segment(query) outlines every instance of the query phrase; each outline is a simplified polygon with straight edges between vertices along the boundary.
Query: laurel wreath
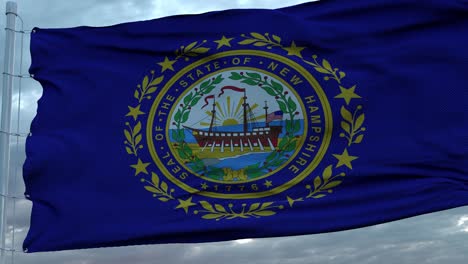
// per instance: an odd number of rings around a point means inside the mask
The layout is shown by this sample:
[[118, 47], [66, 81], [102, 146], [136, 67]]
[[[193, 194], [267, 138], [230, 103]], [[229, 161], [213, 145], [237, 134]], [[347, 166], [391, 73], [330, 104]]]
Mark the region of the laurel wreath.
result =
[[202, 219], [213, 219], [217, 221], [226, 218], [226, 219], [243, 218], [249, 218], [253, 217], [257, 218], [274, 215], [277, 213], [271, 209], [277, 208], [281, 209], [285, 208], [281, 205], [277, 206], [272, 206], [274, 202], [256, 203], [250, 204], [249, 207], [246, 203], [242, 204], [241, 212], [235, 212], [233, 208], [235, 206], [231, 203], [228, 205], [229, 211], [221, 204], [215, 204], [213, 205], [207, 201], [199, 201], [200, 205], [205, 209], [203, 210], [195, 210], [194, 213], [195, 214], [203, 213]]
[[175, 198], [171, 195], [174, 191], [174, 189], [169, 190], [168, 186], [166, 182], [160, 180], [159, 176], [153, 172], [152, 174], [151, 181], [149, 181], [143, 178], [140, 180], [144, 183], [149, 184], [144, 187], [147, 191], [153, 193], [153, 197], [157, 198], [161, 201], [166, 202]]
[[175, 53], [176, 55], [176, 60], [180, 58], [184, 58], [187, 62], [190, 58], [199, 56], [200, 55], [206, 53], [211, 49], [202, 46], [208, 41], [205, 40], [200, 43], [196, 42], [191, 43], [186, 46], [182, 46], [178, 49], [177, 49]]
[[[297, 106], [292, 99], [283, 91], [283, 87], [273, 80], [262, 79], [260, 75], [252, 72], [240, 73], [232, 72], [230, 78], [252, 86], [258, 86], [277, 99], [278, 104], [283, 113], [289, 114], [290, 120], [286, 120], [286, 136], [278, 143], [277, 151], [273, 151], [266, 159], [265, 164], [255, 164], [245, 168], [250, 175], [260, 174], [263, 170], [287, 160], [287, 153], [294, 150], [297, 144], [297, 138], [295, 134], [300, 130], [300, 122], [294, 119]], [[175, 147], [180, 157], [194, 164], [194, 169], [203, 170], [207, 169], [203, 163], [193, 152], [185, 141], [185, 136], [181, 125], [187, 121], [190, 113], [191, 107], [195, 106], [202, 97], [213, 90], [217, 84], [222, 83], [222, 77], [219, 75], [202, 83], [198, 89], [184, 97], [182, 104], [174, 116], [174, 121], [177, 129], [172, 132], [173, 139], [177, 142]], [[244, 204], [238, 209], [231, 203], [226, 207], [221, 204], [204, 201], [199, 201], [193, 211], [194, 215], [201, 215], [202, 219], [216, 220], [272, 216], [276, 214], [275, 209], [284, 209], [284, 205], [277, 205], [273, 202]], [[309, 194], [295, 198], [285, 197], [291, 208], [295, 202], [301, 202], [307, 199], [320, 199], [333, 192], [335, 187], [341, 184], [346, 175], [345, 171], [337, 172], [332, 171], [338, 164], [329, 164], [320, 175], [314, 177], [312, 182], [304, 185]], [[348, 109], [343, 105], [340, 110], [341, 120], [340, 124], [342, 131], [339, 136], [345, 139], [348, 147], [363, 142], [365, 127], [363, 127], [365, 115], [362, 111], [362, 106], [358, 105], [356, 109]], [[125, 139], [124, 143], [127, 154], [135, 156], [138, 160], [138, 150], [143, 149], [141, 131], [142, 125], [137, 116], [134, 120], [131, 119], [124, 124], [128, 127], [124, 131]], [[266, 33], [262, 34], [253, 32], [248, 35], [242, 34], [243, 40], [237, 43], [246, 46], [264, 47], [268, 49], [279, 48], [287, 51], [279, 36]], [[163, 202], [174, 201], [174, 189], [170, 189], [167, 183], [161, 179], [156, 173], [151, 172], [151, 181], [141, 177], [141, 182], [145, 184], [144, 188], [151, 193], [154, 197]], [[304, 63], [313, 66], [316, 71], [324, 75], [324, 81], [335, 80], [339, 85], [346, 76], [345, 72], [331, 66], [330, 62], [323, 58], [319, 63], [317, 55], [313, 55], [311, 60], [300, 58]], [[151, 70], [151, 75], [146, 75], [135, 90], [134, 97], [138, 103], [137, 108], [145, 100], [151, 100], [151, 94], [155, 93], [159, 84], [163, 81], [164, 76], [155, 77], [155, 72]], [[175, 60], [183, 59], [187, 61], [200, 55], [207, 53], [211, 49], [203, 46], [208, 41], [204, 40], [200, 42], [192, 42], [186, 46], [182, 46], [175, 51]], [[209, 175], [220, 175], [223, 171], [215, 171], [217, 168], [210, 168]]]

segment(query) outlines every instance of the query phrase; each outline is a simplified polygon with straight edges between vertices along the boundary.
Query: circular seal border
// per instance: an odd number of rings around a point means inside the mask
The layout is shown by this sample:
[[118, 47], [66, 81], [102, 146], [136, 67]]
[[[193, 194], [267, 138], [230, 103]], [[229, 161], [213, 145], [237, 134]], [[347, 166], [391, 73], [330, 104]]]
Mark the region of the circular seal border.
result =
[[[342, 86], [342, 81], [346, 76], [345, 72], [333, 67], [326, 59], [322, 59], [321, 63], [317, 61], [318, 55], [313, 55], [311, 60], [303, 59], [301, 52], [306, 47], [298, 47], [293, 40], [289, 46], [283, 46], [281, 37], [273, 34], [252, 32], [248, 35], [241, 34], [242, 40], [237, 44], [247, 46], [252, 45], [256, 47], [266, 47], [267, 49], [278, 48], [287, 52], [287, 56], [296, 57], [313, 67], [317, 72], [323, 74], [325, 81], [333, 80], [337, 83], [341, 93], [335, 96], [337, 100], [342, 99], [346, 102], [340, 108], [341, 121], [340, 123], [342, 131], [339, 136], [345, 140], [347, 144], [342, 154], [332, 154], [337, 159], [337, 163], [328, 165], [323, 171], [321, 175], [315, 177], [311, 183], [304, 186], [308, 191], [308, 195], [293, 198], [289, 196], [285, 197], [290, 207], [293, 207], [296, 202], [302, 202], [306, 199], [317, 199], [322, 198], [333, 192], [334, 188], [342, 183], [341, 177], [346, 177], [346, 172], [333, 172], [333, 170], [344, 166], [352, 170], [351, 162], [359, 157], [349, 155], [348, 148], [355, 144], [362, 144], [364, 133], [367, 129], [363, 126], [365, 118], [361, 104], [351, 111], [347, 108], [352, 99], [363, 99], [355, 93], [356, 84], [348, 89]], [[141, 180], [145, 189], [162, 202], [168, 202], [172, 201], [179, 204], [174, 209], [183, 209], [187, 215], [190, 211], [204, 219], [215, 220], [273, 216], [277, 213], [274, 209], [284, 209], [284, 204], [277, 205], [273, 202], [253, 203], [249, 205], [244, 203], [237, 210], [232, 203], [228, 203], [228, 210], [223, 205], [201, 200], [193, 204], [191, 195], [187, 200], [175, 199], [172, 194], [175, 190], [168, 187], [167, 183], [160, 179], [156, 173], [150, 171], [151, 175], [149, 180], [142, 176]], [[155, 71], [151, 70], [151, 75], [146, 75], [135, 90], [134, 97], [138, 103], [136, 107], [128, 106], [129, 112], [125, 116], [130, 121], [124, 122], [127, 127], [124, 131], [125, 139], [124, 143], [126, 152], [137, 159], [137, 163], [129, 166], [135, 170], [135, 177], [141, 173], [150, 175], [146, 168], [151, 164], [143, 162], [138, 154], [139, 150], [143, 149], [141, 132], [142, 124], [138, 119], [140, 115], [146, 115], [140, 109], [142, 101], [151, 99], [151, 94], [155, 93], [159, 84], [163, 81], [164, 75], [155, 78]], [[211, 49], [203, 46], [207, 41], [193, 42], [176, 50], [176, 60], [170, 60], [166, 57], [164, 62], [159, 63], [163, 68], [162, 73], [183, 57], [186, 61], [206, 53]], [[229, 43], [236, 37], [227, 38], [223, 35], [222, 39], [215, 41], [218, 45], [218, 49], [223, 46], [230, 47]], [[189, 210], [192, 206], [196, 210]]]
[[[216, 58], [221, 58], [220, 53], [213, 55], [188, 66], [179, 72], [166, 83], [154, 101], [148, 117], [147, 130], [146, 134], [147, 136], [148, 148], [153, 159], [169, 180], [189, 193], [197, 193], [201, 195], [213, 198], [230, 199], [247, 199], [262, 198], [280, 193], [304, 180], [313, 169], [315, 169], [323, 158], [329, 146], [331, 140], [331, 136], [332, 126], [332, 118], [331, 107], [323, 89], [317, 81], [311, 74], [298, 64], [286, 58], [263, 51], [240, 50], [226, 52], [226, 56], [239, 54], [236, 52], [242, 52], [242, 55], [256, 55], [264, 57], [271, 56], [276, 57], [276, 60], [284, 59], [288, 60], [287, 66], [293, 64], [298, 72], [302, 74], [314, 87], [314, 89], [324, 107], [324, 116], [326, 120], [326, 124], [324, 136], [321, 146], [317, 153], [316, 157], [310, 165], [300, 174], [284, 184], [273, 189], [262, 192], [242, 194], [222, 194], [214, 192], [202, 192], [187, 185], [171, 175], [164, 165], [159, 159], [154, 147], [153, 140], [153, 122], [155, 115], [157, 104], [164, 96], [166, 91], [173, 85], [175, 81], [185, 74], [188, 69], [202, 65], [208, 61], [210, 61], [212, 56]], [[166, 130], [166, 137], [168, 136]], [[246, 70], [248, 67], [244, 67]], [[296, 94], [299, 99], [300, 97]]]
[[[265, 71], [265, 70], [252, 67], [245, 67], [238, 66], [234, 67], [224, 68], [221, 70], [215, 71], [211, 73], [206, 75], [205, 78], [211, 77], [227, 70], [249, 70], [263, 73], [263, 74], [272, 76], [275, 78], [290, 90], [294, 94], [296, 98], [301, 98], [294, 89], [292, 89], [291, 85], [275, 74]], [[277, 169], [266, 174], [262, 176], [249, 180], [237, 182], [229, 182], [211, 179], [209, 181], [217, 183], [228, 184], [243, 184], [260, 180], [265, 178], [277, 172], [286, 166], [288, 164], [284, 164]], [[166, 130], [166, 140], [172, 151], [176, 150], [172, 145], [167, 139], [169, 139], [169, 132], [170, 131]], [[190, 169], [183, 164], [179, 157], [174, 155], [177, 161], [188, 170]], [[200, 79], [192, 84], [190, 87], [198, 86], [197, 85], [204, 80]], [[304, 130], [307, 135], [308, 127], [307, 129], [308, 121], [309, 120], [305, 120]], [[168, 116], [172, 116], [174, 110], [177, 104], [174, 104]], [[182, 93], [180, 97], [184, 96], [191, 91], [187, 90]], [[294, 159], [298, 152], [297, 150], [289, 159]], [[170, 119], [168, 119], [166, 123], [166, 127], [170, 125]], [[300, 140], [301, 146], [305, 142], [305, 138]], [[305, 109], [303, 105], [301, 105], [302, 111], [305, 112]], [[147, 127], [147, 133], [151, 131]], [[162, 89], [164, 90], [168, 84]], [[151, 137], [147, 136], [148, 140]], [[219, 58], [216, 55], [215, 58]], [[153, 105], [157, 103], [155, 102]]]

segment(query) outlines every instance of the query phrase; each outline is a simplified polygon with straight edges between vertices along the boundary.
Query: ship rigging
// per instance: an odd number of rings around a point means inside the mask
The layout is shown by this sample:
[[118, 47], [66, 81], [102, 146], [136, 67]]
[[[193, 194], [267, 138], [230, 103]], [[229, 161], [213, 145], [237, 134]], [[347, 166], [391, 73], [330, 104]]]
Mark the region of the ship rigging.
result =
[[205, 130], [184, 126], [183, 127], [190, 130], [195, 138], [202, 152], [207, 151], [213, 152], [217, 151], [222, 152], [233, 152], [237, 151], [246, 152], [265, 152], [274, 150], [278, 144], [278, 139], [283, 127], [279, 125], [269, 125], [273, 121], [269, 119], [268, 106], [266, 100], [263, 108], [265, 111], [265, 121], [263, 126], [257, 121], [248, 101], [246, 89], [229, 86], [225, 86], [222, 90], [227, 89], [243, 92], [242, 113], [243, 119], [241, 131], [230, 131], [224, 128], [220, 129], [214, 125], [216, 117], [216, 101], [214, 97], [213, 100], [209, 130]]

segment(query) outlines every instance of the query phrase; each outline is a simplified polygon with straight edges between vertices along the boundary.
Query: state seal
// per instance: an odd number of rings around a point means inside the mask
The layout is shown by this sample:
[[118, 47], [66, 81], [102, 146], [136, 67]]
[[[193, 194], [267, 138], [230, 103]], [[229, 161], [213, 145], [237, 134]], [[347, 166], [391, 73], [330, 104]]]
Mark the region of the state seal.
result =
[[[134, 175], [140, 177], [145, 189], [162, 202], [174, 202], [176, 210], [181, 209], [187, 214], [201, 215], [202, 219], [213, 219], [217, 220], [271, 216], [284, 209], [293, 207], [296, 202], [325, 197], [343, 182], [347, 170], [352, 170], [352, 162], [359, 157], [349, 154], [352, 145], [361, 143], [365, 132], [363, 107], [353, 102], [363, 99], [356, 92], [356, 85], [345, 88], [343, 81], [346, 74], [330, 64], [325, 58], [319, 62], [317, 55], [311, 54], [291, 40], [289, 46], [284, 46], [280, 36], [268, 33], [262, 34], [254, 32], [230, 37], [223, 36], [219, 39], [196, 41], [177, 49], [173, 58], [166, 57], [158, 63], [159, 71], [153, 70], [140, 81], [133, 94], [134, 102], [128, 106], [124, 131], [126, 152], [132, 156], [135, 163], [129, 166], [134, 169]], [[305, 59], [308, 54], [311, 60]]]

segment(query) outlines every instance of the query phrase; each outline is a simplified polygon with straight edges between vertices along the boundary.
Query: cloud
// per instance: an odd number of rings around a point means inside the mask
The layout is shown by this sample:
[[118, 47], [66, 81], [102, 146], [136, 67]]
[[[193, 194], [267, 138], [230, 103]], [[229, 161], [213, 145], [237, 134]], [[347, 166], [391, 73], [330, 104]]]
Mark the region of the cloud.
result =
[[[189, 263], [193, 264], [220, 263], [226, 264], [235, 263], [281, 264], [324, 263], [343, 264], [355, 263], [404, 264], [443, 263], [460, 264], [465, 263], [468, 258], [466, 247], [468, 243], [468, 207], [464, 207], [366, 228], [326, 234], [278, 238], [255, 239], [247, 243], [232, 241], [216, 243], [159, 245], [81, 250], [30, 254], [14, 253], [15, 264], [52, 264], [56, 263], [73, 264], [104, 264]], [[30, 29], [34, 26], [43, 27], [73, 27], [81, 25], [98, 26], [106, 26], [118, 23], [186, 13], [198, 13], [231, 8], [276, 8], [300, 3], [306, 1], [240, 0], [235, 1], [229, 0], [195, 1], [181, 0], [141, 0], [137, 1], [119, 0], [86, 0], [74, 1], [52, 0], [18, 0], [19, 11], [25, 22], [25, 29]], [[19, 250], [28, 228], [31, 202], [19, 198], [15, 203], [10, 202], [8, 208], [10, 231], [7, 235], [9, 245]], [[33, 79], [23, 79], [23, 86], [20, 132], [28, 132], [29, 124], [35, 114], [36, 102], [42, 94], [40, 86]], [[24, 157], [24, 137], [17, 146], [12, 144], [12, 166], [15, 170], [17, 185], [10, 181], [10, 190], [17, 196], [21, 196], [23, 192], [21, 168]], [[24, 50], [25, 58], [22, 72], [26, 73], [30, 61], [28, 50], [29, 37], [26, 36]], [[11, 245], [13, 238], [13, 222], [16, 230], [14, 233], [15, 243]], [[5, 28], [4, 19], [0, 19], [0, 27]], [[0, 36], [0, 43], [4, 43], [4, 32]], [[20, 98], [15, 94], [13, 106]], [[3, 47], [0, 58], [3, 62]], [[3, 14], [4, 6], [0, 6], [0, 10]]]
[[457, 227], [459, 228], [460, 232], [464, 232], [468, 233], [468, 215], [464, 215], [460, 217], [457, 222]]

